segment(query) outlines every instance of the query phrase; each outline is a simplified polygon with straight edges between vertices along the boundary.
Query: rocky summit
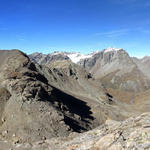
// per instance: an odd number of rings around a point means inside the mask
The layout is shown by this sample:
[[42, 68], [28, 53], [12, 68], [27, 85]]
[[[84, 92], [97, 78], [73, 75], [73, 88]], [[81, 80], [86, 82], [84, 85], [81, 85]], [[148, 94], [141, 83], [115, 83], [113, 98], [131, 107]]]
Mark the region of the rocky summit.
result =
[[109, 48], [104, 50], [85, 55], [78, 53], [56, 52], [47, 55], [40, 53], [35, 53], [28, 56], [19, 50], [0, 50], [0, 150], [83, 150], [129, 150], [134, 149], [141, 150], [150, 149], [150, 102], [149, 98], [150, 94], [150, 83], [149, 68], [150, 64], [149, 57], [145, 57], [141, 59], [130, 57], [126, 51], [122, 49]]
[[120, 100], [130, 104], [133, 103], [137, 93], [142, 93], [148, 90], [149, 90], [150, 86], [149, 65], [148, 57], [142, 59], [134, 58], [130, 57], [126, 51], [122, 49], [108, 48], [110, 49], [105, 49], [95, 54], [90, 58], [84, 59], [77, 63], [79, 64], [93, 75], [94, 78], [100, 80], [101, 82], [109, 92], [110, 93], [115, 96]]

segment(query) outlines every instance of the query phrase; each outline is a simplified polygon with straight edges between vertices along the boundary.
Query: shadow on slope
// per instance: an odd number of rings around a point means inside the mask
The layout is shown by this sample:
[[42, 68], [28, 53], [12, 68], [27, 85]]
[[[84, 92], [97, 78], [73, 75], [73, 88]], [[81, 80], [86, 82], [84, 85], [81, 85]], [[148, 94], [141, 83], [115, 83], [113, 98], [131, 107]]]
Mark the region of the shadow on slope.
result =
[[43, 91], [40, 96], [41, 98], [41, 100], [46, 99], [60, 111], [63, 112], [64, 116], [64, 120], [66, 124], [70, 127], [70, 129], [76, 132], [80, 132], [87, 131], [93, 128], [94, 127], [93, 120], [96, 119], [92, 116], [92, 112], [91, 109], [87, 104], [87, 103], [68, 94], [63, 92], [58, 89], [54, 87], [52, 87], [53, 89], [51, 92], [51, 97], [45, 94], [47, 93]]

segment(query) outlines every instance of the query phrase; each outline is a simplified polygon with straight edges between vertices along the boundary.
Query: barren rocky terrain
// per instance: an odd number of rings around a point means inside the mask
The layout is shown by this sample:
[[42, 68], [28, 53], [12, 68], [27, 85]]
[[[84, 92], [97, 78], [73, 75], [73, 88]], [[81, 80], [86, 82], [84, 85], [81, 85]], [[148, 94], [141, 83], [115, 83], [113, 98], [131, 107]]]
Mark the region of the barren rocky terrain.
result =
[[149, 63], [150, 65], [148, 57], [146, 57], [142, 59], [134, 58], [130, 57], [126, 51], [122, 49], [110, 49], [105, 49], [104, 50], [97, 53], [90, 58], [84, 59], [77, 63], [79, 64], [93, 75], [95, 79], [99, 79], [102, 83], [112, 95], [116, 96], [118, 99], [127, 103], [131, 104], [133, 103], [137, 93], [141, 93], [146, 91], [150, 88]]
[[[87, 56], [83, 56], [79, 54], [59, 53], [45, 55], [37, 53], [29, 56], [18, 50], [1, 50], [0, 53], [0, 150], [12, 149], [13, 150], [67, 150], [99, 150], [112, 149], [116, 150], [145, 149], [150, 149], [150, 116], [149, 112], [150, 108], [149, 91], [150, 80], [149, 73], [149, 61], [148, 56], [142, 59], [132, 58], [122, 49], [114, 50], [109, 50], [93, 53]], [[74, 60], [76, 65], [71, 59], [73, 55], [79, 58]]]

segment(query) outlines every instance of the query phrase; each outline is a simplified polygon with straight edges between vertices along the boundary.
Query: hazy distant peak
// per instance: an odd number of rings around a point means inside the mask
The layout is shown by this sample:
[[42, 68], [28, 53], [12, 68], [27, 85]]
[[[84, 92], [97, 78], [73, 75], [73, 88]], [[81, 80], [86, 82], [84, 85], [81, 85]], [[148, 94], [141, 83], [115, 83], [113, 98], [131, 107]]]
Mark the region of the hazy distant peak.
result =
[[150, 59], [150, 56], [145, 56], [141, 59], [144, 60]]

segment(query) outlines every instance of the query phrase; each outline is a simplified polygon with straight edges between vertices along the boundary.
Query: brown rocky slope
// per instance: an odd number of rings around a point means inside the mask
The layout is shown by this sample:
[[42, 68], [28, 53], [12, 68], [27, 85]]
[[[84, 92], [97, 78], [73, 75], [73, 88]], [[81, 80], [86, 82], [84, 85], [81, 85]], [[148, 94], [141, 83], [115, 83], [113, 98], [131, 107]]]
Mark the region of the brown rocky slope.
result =
[[25, 54], [17, 50], [11, 51], [0, 51], [0, 104], [1, 102], [0, 111], [0, 118], [1, 122], [0, 127], [0, 133], [4, 132], [8, 133], [3, 137], [10, 139], [18, 137], [20, 142], [29, 141], [33, 141], [38, 140], [44, 137], [49, 138], [59, 136], [66, 136], [70, 133], [74, 131], [81, 132], [94, 128], [98, 123], [92, 114], [91, 109], [85, 102], [61, 91], [56, 88], [49, 85], [47, 79], [41, 74], [37, 70], [35, 66]]

